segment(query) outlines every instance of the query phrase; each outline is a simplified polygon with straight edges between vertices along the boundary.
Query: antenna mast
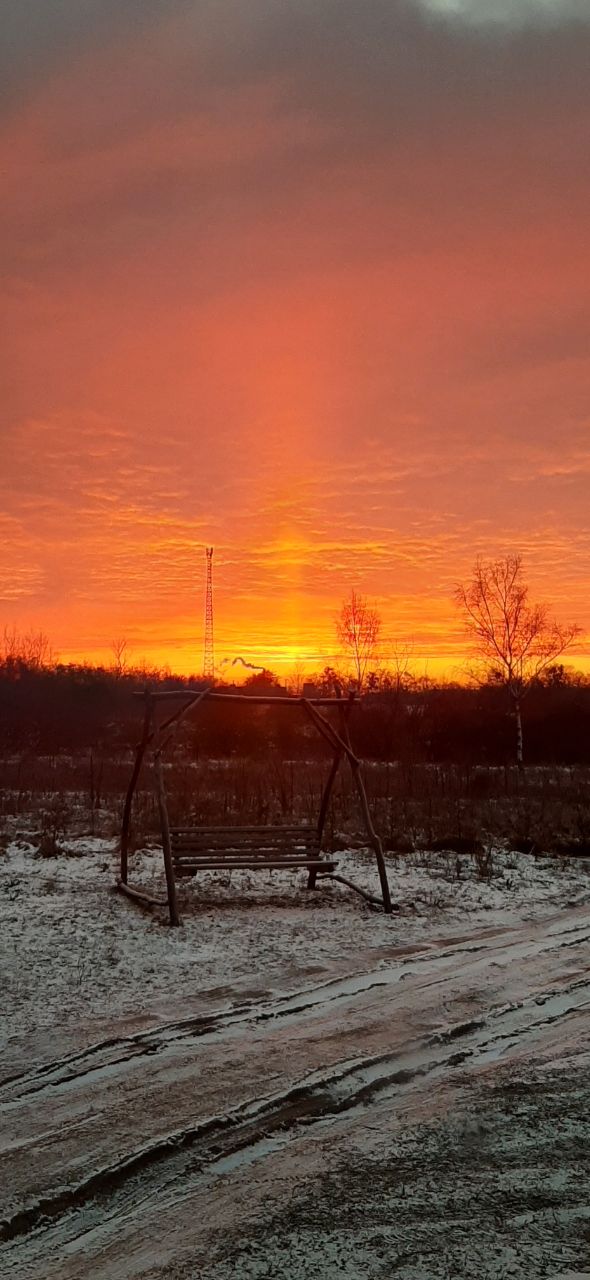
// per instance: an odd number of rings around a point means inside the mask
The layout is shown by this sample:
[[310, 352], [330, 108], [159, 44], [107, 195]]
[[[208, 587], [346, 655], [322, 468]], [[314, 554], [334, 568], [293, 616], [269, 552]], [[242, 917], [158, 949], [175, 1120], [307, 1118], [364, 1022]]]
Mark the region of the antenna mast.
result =
[[205, 679], [214, 680], [214, 646], [213, 613], [212, 570], [213, 547], [206, 547], [206, 591], [203, 672]]

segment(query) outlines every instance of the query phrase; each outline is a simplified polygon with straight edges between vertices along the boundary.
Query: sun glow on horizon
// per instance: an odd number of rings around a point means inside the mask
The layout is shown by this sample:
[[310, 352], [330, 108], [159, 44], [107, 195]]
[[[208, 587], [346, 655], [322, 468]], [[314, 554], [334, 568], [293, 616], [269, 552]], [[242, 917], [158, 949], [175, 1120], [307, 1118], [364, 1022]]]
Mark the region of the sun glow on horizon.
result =
[[63, 657], [109, 660], [113, 638], [125, 636], [131, 657], [187, 673], [202, 667], [203, 544], [214, 545], [215, 642], [218, 665], [237, 656], [283, 673], [298, 663], [311, 672], [337, 660], [334, 616], [353, 586], [383, 614], [383, 663], [394, 645], [412, 641], [417, 670], [453, 675], [467, 660], [466, 643], [451, 597], [478, 557], [521, 553], [532, 597], [585, 632], [569, 664], [587, 670], [590, 663], [589, 387], [590, 240], [587, 234], [590, 22], [580, 3], [503, 1], [497, 8], [517, 25], [467, 22], [452, 9], [476, 11], [473, 3], [346, 4], [346, 20], [334, 28], [337, 4], [279, 5], [269, 27], [253, 7], [220, 0], [195, 20], [191, 5], [118, 4], [101, 24], [75, 0], [44, 6], [43, 23], [21, 23], [18, 0], [7, 0], [20, 36], [4, 68], [9, 93], [1, 125], [4, 355], [8, 375], [2, 405], [0, 627], [43, 628]]
[[[240, 684], [258, 670], [265, 669], [276, 675], [281, 681], [306, 680], [330, 667], [346, 673], [349, 665], [345, 657], [334, 645], [322, 651], [276, 643], [255, 649], [244, 645], [241, 653], [221, 652], [216, 660], [216, 679], [225, 683]], [[202, 676], [202, 643], [193, 647], [181, 644], [159, 645], [142, 650], [129, 646], [125, 656], [129, 669], [143, 668], [165, 671], [182, 676]], [[466, 682], [473, 664], [473, 655], [466, 645], [456, 650], [438, 652], [408, 643], [408, 672], [415, 678], [428, 677], [435, 680]], [[55, 649], [57, 661], [108, 667], [113, 666], [113, 648], [109, 646], [83, 649]], [[590, 676], [590, 654], [579, 649], [568, 652], [562, 659], [567, 670]], [[369, 669], [394, 671], [395, 663], [390, 654], [378, 654]]]

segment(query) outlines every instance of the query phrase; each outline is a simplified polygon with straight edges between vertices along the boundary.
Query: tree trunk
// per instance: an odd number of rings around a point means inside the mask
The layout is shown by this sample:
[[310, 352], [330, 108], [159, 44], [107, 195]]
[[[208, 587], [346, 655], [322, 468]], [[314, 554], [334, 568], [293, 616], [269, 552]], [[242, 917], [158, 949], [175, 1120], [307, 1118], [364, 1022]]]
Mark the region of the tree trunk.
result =
[[514, 710], [516, 726], [516, 761], [519, 769], [523, 769], [523, 735], [520, 698], [516, 697], [514, 701]]

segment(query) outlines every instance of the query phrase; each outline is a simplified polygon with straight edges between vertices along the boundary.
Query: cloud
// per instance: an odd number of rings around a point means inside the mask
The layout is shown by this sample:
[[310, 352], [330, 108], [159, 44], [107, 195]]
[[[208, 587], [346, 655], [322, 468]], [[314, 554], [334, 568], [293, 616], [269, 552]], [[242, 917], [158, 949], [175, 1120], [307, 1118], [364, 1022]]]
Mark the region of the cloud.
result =
[[583, 621], [587, 595], [586, 433], [590, 366], [590, 264], [587, 238], [590, 15], [577, 4], [446, 5], [394, 0], [216, 0], [210, 3], [17, 3], [10, 0], [8, 31], [13, 66], [0, 140], [5, 186], [1, 222], [6, 387], [0, 419], [3, 444], [2, 499], [10, 524], [11, 569], [4, 574], [5, 607], [96, 647], [131, 629], [135, 645], [194, 647], [200, 614], [199, 559], [203, 542], [215, 542], [218, 618], [229, 651], [255, 661], [263, 645], [331, 652], [334, 607], [352, 583], [379, 601], [391, 632], [420, 634], [426, 648], [458, 643], [450, 599], [453, 581], [467, 572], [474, 554], [524, 548], [537, 586]]
[[10, 106], [17, 104], [36, 83], [54, 75], [92, 48], [112, 45], [129, 34], [145, 28], [162, 17], [184, 7], [181, 0], [54, 0], [49, 4], [44, 0], [6, 0], [2, 15], [3, 37], [0, 54], [0, 72], [3, 99]]
[[532, 24], [562, 25], [564, 22], [573, 20], [583, 22], [588, 20], [588, 12], [585, 0], [421, 0], [424, 8], [453, 20], [461, 20], [485, 26], [491, 23], [496, 23], [513, 28]]

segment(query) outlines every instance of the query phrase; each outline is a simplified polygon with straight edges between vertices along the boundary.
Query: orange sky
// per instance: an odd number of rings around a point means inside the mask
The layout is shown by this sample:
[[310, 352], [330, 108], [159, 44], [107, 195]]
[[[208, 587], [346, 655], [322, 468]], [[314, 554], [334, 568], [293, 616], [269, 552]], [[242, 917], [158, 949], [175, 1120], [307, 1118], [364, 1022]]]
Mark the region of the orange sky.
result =
[[[477, 556], [521, 551], [534, 596], [551, 601], [558, 616], [590, 630], [590, 199], [590, 14], [585, 0], [448, 0], [216, 0], [62, 0], [8, 1], [0, 154], [5, 192], [0, 214], [3, 261], [3, 351], [0, 624], [44, 628], [63, 658], [108, 658], [113, 637], [126, 636], [132, 653], [183, 670], [199, 669], [202, 650], [204, 544], [215, 545], [217, 655], [284, 667], [299, 658], [314, 667], [335, 658], [334, 613], [353, 585], [375, 603], [384, 616], [384, 657], [392, 643], [413, 638], [417, 670], [456, 672], [464, 642], [450, 595]], [[573, 661], [590, 667], [587, 635]]]

